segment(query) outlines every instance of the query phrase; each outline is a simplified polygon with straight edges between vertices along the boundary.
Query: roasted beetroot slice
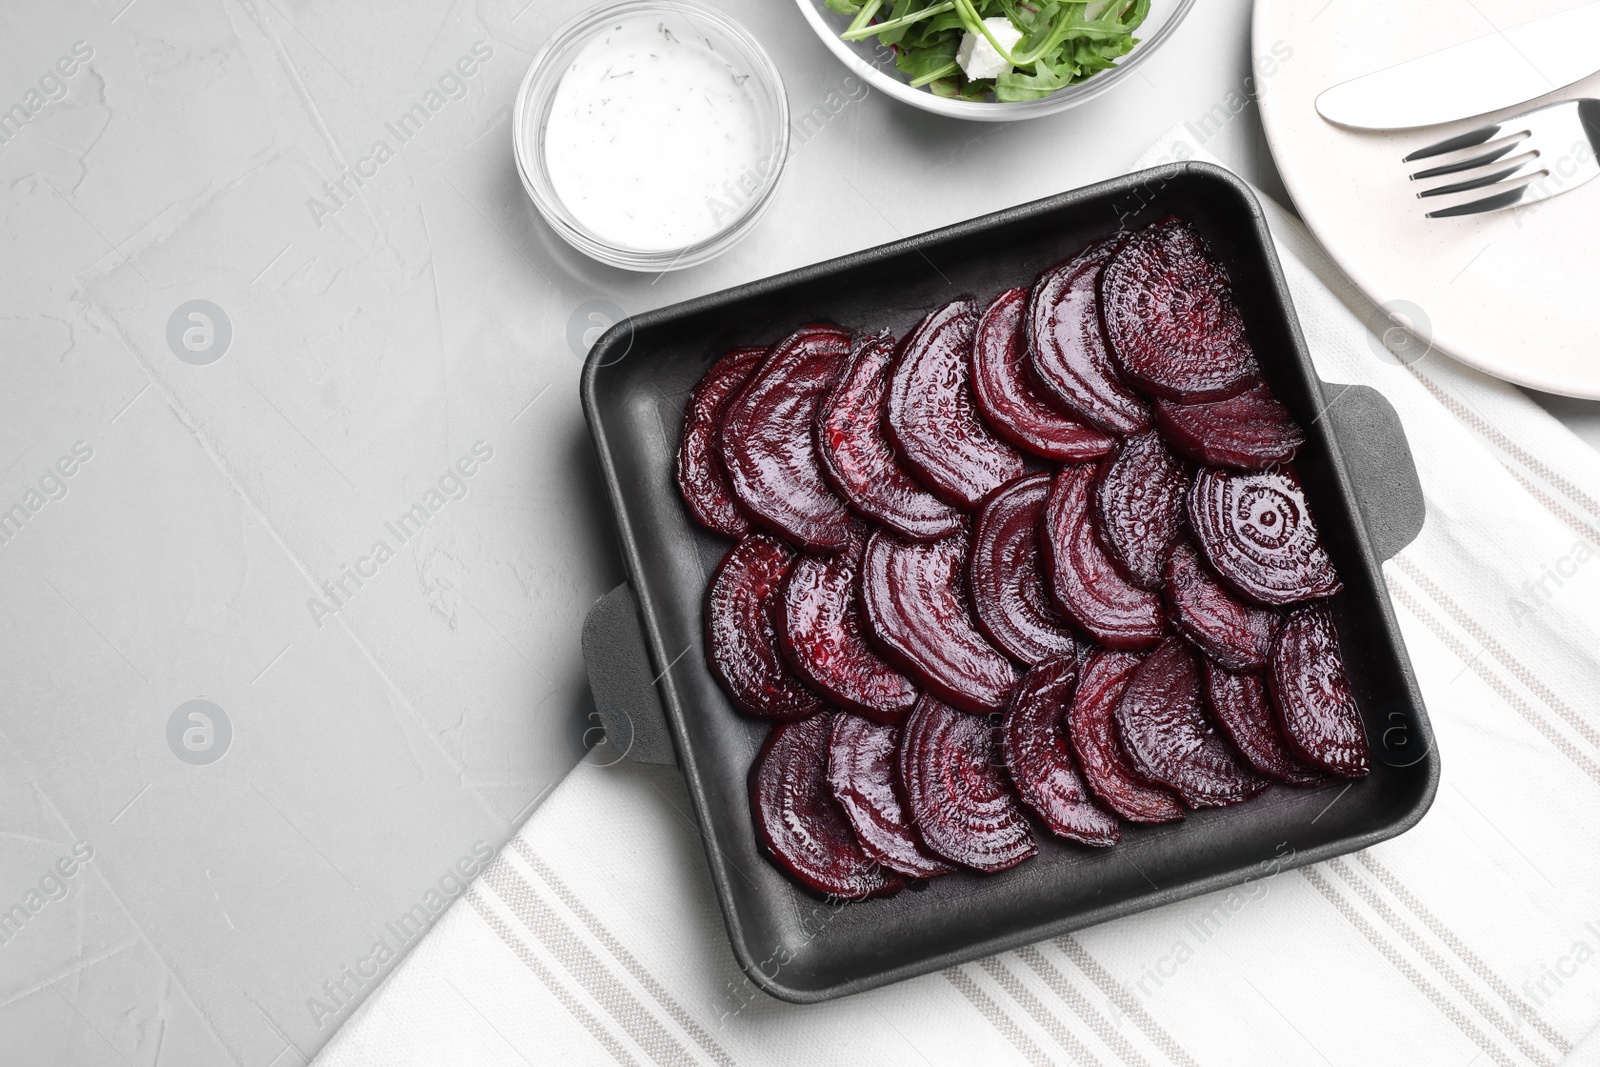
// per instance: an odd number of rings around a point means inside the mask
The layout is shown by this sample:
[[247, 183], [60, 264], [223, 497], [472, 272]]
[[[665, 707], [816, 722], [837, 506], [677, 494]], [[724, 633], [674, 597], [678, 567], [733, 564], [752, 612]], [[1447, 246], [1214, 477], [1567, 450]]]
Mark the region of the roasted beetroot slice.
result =
[[964, 569], [969, 539], [965, 531], [932, 543], [901, 542], [880, 529], [868, 541], [861, 569], [860, 595], [869, 633], [886, 659], [943, 700], [978, 715], [1002, 711], [1017, 677], [1010, 661], [986, 640], [976, 625], [966, 587]]
[[1125, 376], [1150, 392], [1173, 401], [1190, 402], [1221, 399], [1246, 390], [1259, 381], [1259, 371], [1226, 273], [1211, 257], [1192, 225], [1170, 216], [1132, 235], [1102, 271], [1099, 288], [1101, 316], [1112, 352]]
[[828, 759], [828, 784], [866, 854], [889, 869], [913, 878], [928, 878], [953, 871], [957, 868], [924, 849], [913, 834], [909, 815], [895, 785], [895, 765], [901, 734], [900, 728], [882, 725], [850, 714], [834, 716]]
[[926, 694], [918, 703], [904, 729], [897, 764], [914, 830], [924, 845], [943, 858], [975, 870], [992, 873], [1008, 869], [1038, 853], [1031, 828], [1003, 778], [993, 728], [987, 716], [967, 715]]
[[769, 356], [727, 407], [721, 433], [722, 452], [736, 499], [755, 519], [803, 548], [822, 552], [837, 551], [846, 542], [850, 515], [848, 504], [834, 492], [824, 475], [813, 428], [817, 411], [845, 365], [849, 351], [849, 334], [836, 326], [806, 325], [774, 346]]
[[860, 512], [912, 541], [927, 541], [955, 533], [961, 526], [961, 513], [932, 494], [904, 467], [890, 442], [883, 412], [889, 403], [889, 371], [894, 365], [894, 339], [886, 331], [857, 339], [849, 364], [823, 403], [817, 427], [817, 445], [822, 454], [822, 465], [834, 487]]
[[1276, 606], [1334, 595], [1343, 587], [1320, 540], [1300, 483], [1292, 470], [1245, 473], [1206, 468], [1197, 474], [1188, 496], [1188, 516], [1200, 549], [1227, 585], [1254, 602]]
[[1213, 807], [1242, 802], [1260, 793], [1269, 783], [1240, 761], [1202, 713], [1199, 669], [1193, 649], [1179, 637], [1164, 640], [1133, 673], [1114, 713], [1119, 735], [1136, 771], [1146, 778], [1171, 787], [1192, 808]]
[[705, 617], [709, 666], [735, 705], [744, 712], [757, 717], [785, 721], [801, 719], [824, 709], [825, 705], [786, 665], [777, 643], [776, 613], [780, 606], [781, 585], [795, 558], [794, 550], [775, 537], [752, 533], [733, 547], [719, 564], [709, 589]]
[[1064, 720], [1077, 682], [1076, 655], [1047, 661], [1031, 669], [1016, 686], [1002, 728], [1002, 750], [1013, 784], [1024, 803], [1058, 836], [1092, 846], [1111, 846], [1121, 838], [1118, 819], [1097, 806], [1092, 800], [1065, 738]]
[[1120, 435], [1145, 432], [1152, 422], [1145, 400], [1120, 379], [1105, 339], [1099, 308], [1098, 281], [1105, 263], [1120, 249], [1123, 239], [1120, 235], [1093, 244], [1076, 257], [1045, 272], [1035, 283], [1026, 313], [1027, 347], [1034, 381], [1046, 396], [1101, 430]]
[[1266, 684], [1259, 675], [1229, 671], [1207, 659], [1204, 663], [1207, 698], [1213, 716], [1239, 751], [1259, 773], [1276, 780], [1294, 785], [1310, 785], [1326, 780], [1327, 774], [1298, 760], [1290, 751], [1269, 702]]
[[917, 700], [918, 690], [906, 677], [884, 662], [866, 642], [857, 591], [860, 549], [824, 558], [803, 555], [794, 563], [784, 581], [777, 614], [779, 646], [794, 672], [837, 704], [888, 725], [902, 722]]
[[1264, 382], [1235, 396], [1221, 400], [1183, 405], [1158, 398], [1155, 405], [1157, 424], [1173, 446], [1197, 462], [1212, 466], [1262, 470], [1289, 462], [1304, 443], [1305, 436], [1286, 408], [1275, 400]]
[[1163, 590], [1170, 614], [1180, 632], [1211, 659], [1230, 671], [1256, 671], [1265, 666], [1280, 619], [1275, 611], [1245, 604], [1233, 596], [1220, 582], [1192, 545], [1185, 541], [1175, 547], [1167, 563]]
[[1075, 655], [1077, 645], [1065, 619], [1052, 602], [1044, 578], [1038, 529], [1051, 478], [1041, 473], [1015, 481], [992, 496], [980, 514], [974, 530], [968, 570], [968, 584], [978, 625], [994, 644], [1024, 664], [1032, 665], [1057, 656]]
[[677, 479], [680, 491], [693, 517], [703, 526], [730, 537], [740, 538], [750, 531], [750, 523], [737, 506], [720, 450], [719, 433], [725, 408], [768, 352], [765, 347], [740, 347], [730, 351], [717, 361], [691, 393], [677, 457]]
[[1305, 761], [1345, 777], [1363, 777], [1370, 771], [1370, 752], [1365, 730], [1345, 673], [1339, 642], [1326, 604], [1307, 605], [1291, 612], [1278, 634], [1270, 658], [1268, 678], [1281, 726], [1291, 751]]
[[1089, 515], [1097, 469], [1093, 465], [1065, 466], [1055, 478], [1046, 501], [1041, 530], [1041, 547], [1053, 598], [1068, 616], [1105, 646], [1118, 649], [1140, 649], [1154, 646], [1165, 632], [1165, 615], [1159, 596], [1130, 584], [1104, 549], [1093, 531]]
[[845, 811], [834, 798], [827, 779], [833, 712], [799, 722], [776, 726], [768, 735], [751, 770], [749, 780], [752, 813], [758, 837], [776, 864], [805, 886], [821, 894], [853, 900], [893, 894], [903, 888], [903, 880], [867, 855], [854, 835]]
[[1018, 287], [1004, 291], [987, 307], [979, 321], [972, 350], [972, 387], [979, 410], [1000, 436], [1019, 448], [1046, 458], [1073, 462], [1093, 459], [1108, 453], [1115, 444], [1115, 438], [1074, 418], [1069, 418], [1043, 400], [1032, 385], [1025, 353], [1024, 321], [1028, 300], [1028, 290]]
[[1136, 772], [1118, 737], [1113, 715], [1127, 684], [1145, 657], [1139, 653], [1096, 651], [1085, 661], [1066, 719], [1067, 736], [1085, 778], [1096, 798], [1123, 818], [1135, 823], [1164, 823], [1183, 819], [1185, 812], [1176, 792], [1145, 780]]
[[1104, 465], [1095, 493], [1095, 518], [1103, 545], [1134, 585], [1146, 590], [1160, 589], [1165, 561], [1181, 531], [1184, 493], [1189, 479], [1183, 466], [1154, 431], [1122, 441], [1114, 458]]
[[993, 433], [980, 421], [970, 381], [970, 353], [978, 317], [974, 302], [963, 298], [942, 307], [927, 315], [903, 341], [891, 374], [887, 408], [887, 425], [891, 441], [908, 466], [938, 497], [957, 507], [974, 510], [990, 492], [1024, 472], [1023, 456]]

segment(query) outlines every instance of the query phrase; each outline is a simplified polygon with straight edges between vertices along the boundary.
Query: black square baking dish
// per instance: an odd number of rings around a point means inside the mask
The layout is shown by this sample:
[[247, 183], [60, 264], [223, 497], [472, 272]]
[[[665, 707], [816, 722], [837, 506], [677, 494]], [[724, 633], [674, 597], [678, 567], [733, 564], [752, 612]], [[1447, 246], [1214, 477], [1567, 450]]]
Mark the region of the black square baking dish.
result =
[[[1185, 162], [1137, 173], [645, 314], [614, 326], [590, 351], [581, 384], [582, 400], [616, 518], [629, 581], [598, 604], [585, 628], [585, 652], [596, 702], [611, 741], [636, 760], [678, 764], [686, 780], [735, 956], [754, 983], [784, 1001], [813, 1002], [853, 993], [1358, 849], [1404, 832], [1425, 814], [1438, 787], [1439, 758], [1379, 568], [1422, 527], [1423, 501], [1409, 450], [1394, 410], [1371, 388], [1325, 384], [1315, 374], [1259, 204], [1247, 186], [1219, 167]], [[693, 525], [674, 484], [674, 460], [687, 395], [716, 357], [737, 344], [772, 343], [810, 320], [904, 333], [930, 309], [963, 294], [991, 295], [1006, 287], [1031, 284], [1039, 272], [1110, 232], [1146, 225], [1171, 213], [1192, 221], [1228, 272], [1266, 380], [1308, 434], [1297, 464], [1326, 546], [1346, 584], [1331, 603], [1351, 682], [1374, 751], [1371, 775], [1303, 790], [1276, 786], [1247, 805], [1193, 812], [1182, 823], [1125, 827], [1120, 845], [1095, 851], [1040, 834], [1039, 856], [1001, 875], [951, 874], [895, 896], [834, 907], [818, 922], [818, 904], [759, 853], [747, 797], [747, 774], [768, 726], [737, 714], [706, 667], [702, 607], [711, 572], [732, 543]]]

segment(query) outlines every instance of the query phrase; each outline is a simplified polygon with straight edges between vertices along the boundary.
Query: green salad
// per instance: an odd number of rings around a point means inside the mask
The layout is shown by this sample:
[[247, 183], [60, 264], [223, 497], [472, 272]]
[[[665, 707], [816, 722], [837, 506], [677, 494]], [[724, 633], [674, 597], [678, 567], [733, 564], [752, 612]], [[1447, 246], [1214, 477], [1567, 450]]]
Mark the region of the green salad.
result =
[[825, 0], [829, 10], [854, 17], [842, 37], [847, 40], [874, 38], [895, 51], [895, 63], [915, 87], [925, 86], [938, 95], [971, 100], [1021, 101], [1041, 98], [1113, 66], [1139, 42], [1133, 35], [1148, 13], [1150, 0], [1093, 0], [1089, 2], [1059, 2], [1055, 0]]

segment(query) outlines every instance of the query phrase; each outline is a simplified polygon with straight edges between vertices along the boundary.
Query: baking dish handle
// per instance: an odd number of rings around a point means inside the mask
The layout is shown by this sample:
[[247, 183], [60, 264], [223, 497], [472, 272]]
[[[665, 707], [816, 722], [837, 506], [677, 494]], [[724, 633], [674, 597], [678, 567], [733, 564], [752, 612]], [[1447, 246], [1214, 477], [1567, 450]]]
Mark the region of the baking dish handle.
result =
[[601, 598], [589, 612], [582, 631], [582, 652], [595, 706], [608, 741], [627, 758], [640, 763], [675, 766], [677, 762], [640, 621], [637, 602], [629, 584], [623, 583]]
[[1369, 386], [1326, 383], [1322, 383], [1327, 405], [1325, 412], [1340, 446], [1374, 552], [1380, 561], [1390, 559], [1419, 535], [1427, 512], [1413, 457], [1397, 412], [1383, 395]]

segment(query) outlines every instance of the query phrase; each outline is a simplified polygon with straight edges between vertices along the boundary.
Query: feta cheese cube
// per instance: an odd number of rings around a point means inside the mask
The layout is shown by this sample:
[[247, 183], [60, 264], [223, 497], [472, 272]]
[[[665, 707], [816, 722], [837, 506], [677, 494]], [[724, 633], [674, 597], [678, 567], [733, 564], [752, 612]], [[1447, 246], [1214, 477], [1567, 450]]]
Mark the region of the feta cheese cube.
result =
[[[957, 62], [969, 79], [988, 79], [1011, 70], [1011, 64], [995, 49], [986, 36], [968, 31], [964, 36], [958, 49]], [[995, 16], [982, 21], [996, 40], [1008, 51], [1012, 51], [1023, 35], [1006, 16]]]

